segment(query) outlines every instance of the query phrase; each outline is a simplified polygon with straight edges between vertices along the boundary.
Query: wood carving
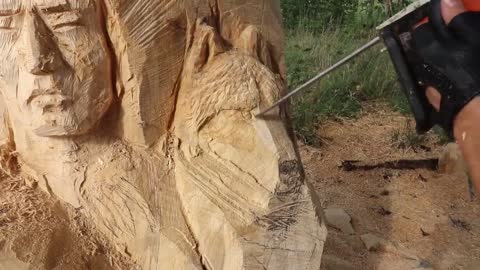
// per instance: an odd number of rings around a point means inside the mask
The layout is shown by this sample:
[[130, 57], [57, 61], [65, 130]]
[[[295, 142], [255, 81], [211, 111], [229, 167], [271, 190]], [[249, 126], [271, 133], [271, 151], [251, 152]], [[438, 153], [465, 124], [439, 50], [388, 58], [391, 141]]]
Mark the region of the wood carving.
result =
[[254, 115], [284, 94], [285, 85], [280, 8], [277, 0], [216, 1], [136, 0], [2, 0], [0, 5], [0, 87], [5, 124], [0, 133], [6, 138], [2, 141], [15, 146], [22, 176], [35, 179], [43, 190], [82, 211], [97, 229], [121, 251], [132, 257], [144, 269], [319, 269], [326, 232], [317, 198], [305, 178], [285, 108], [273, 112], [265, 119], [256, 119]]

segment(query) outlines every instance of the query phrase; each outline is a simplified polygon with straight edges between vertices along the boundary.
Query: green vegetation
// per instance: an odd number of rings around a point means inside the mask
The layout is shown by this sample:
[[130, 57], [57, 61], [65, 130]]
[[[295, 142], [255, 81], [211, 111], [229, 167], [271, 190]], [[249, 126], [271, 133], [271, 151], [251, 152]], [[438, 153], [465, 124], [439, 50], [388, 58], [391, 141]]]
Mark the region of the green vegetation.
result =
[[426, 142], [426, 138], [425, 135], [418, 135], [413, 127], [408, 127], [404, 130], [402, 130], [398, 129], [393, 132], [391, 140], [392, 144], [396, 147], [402, 149], [406, 149], [410, 148], [415, 149], [420, 146]]
[[[293, 89], [364, 44], [376, 35], [375, 27], [411, 1], [387, 0], [382, 1], [374, 0], [282, 0], [282, 8], [284, 16], [287, 36], [286, 59], [288, 67], [289, 88]], [[387, 52], [382, 50], [383, 46], [377, 46], [355, 60], [331, 74], [318, 84], [297, 97], [293, 101], [293, 114], [296, 131], [306, 144], [314, 144], [316, 125], [327, 117], [355, 117], [362, 107], [362, 103], [379, 100], [388, 102], [396, 110], [406, 113], [409, 109], [397, 83], [397, 79]]]
[[440, 145], [444, 145], [452, 142], [452, 140], [447, 134], [444, 130], [437, 126], [433, 128], [434, 135], [435, 133], [438, 138], [438, 142]]

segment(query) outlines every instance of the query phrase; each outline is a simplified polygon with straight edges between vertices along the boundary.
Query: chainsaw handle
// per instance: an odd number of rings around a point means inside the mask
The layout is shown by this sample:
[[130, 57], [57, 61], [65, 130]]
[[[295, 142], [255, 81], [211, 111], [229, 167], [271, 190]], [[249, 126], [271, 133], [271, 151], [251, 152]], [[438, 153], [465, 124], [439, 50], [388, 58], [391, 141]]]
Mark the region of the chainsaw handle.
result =
[[423, 90], [423, 86], [420, 86], [412, 71], [412, 63], [409, 63], [404, 50], [395, 33], [389, 30], [385, 30], [381, 34], [388, 51], [398, 77], [398, 79], [402, 87], [401, 88], [405, 95], [409, 104], [416, 122], [416, 127], [417, 133], [422, 134], [430, 130], [435, 124], [433, 118], [434, 110], [433, 106], [429, 103]]
[[[413, 50], [405, 50], [405, 57], [408, 59], [413, 77], [418, 81], [416, 95], [409, 96], [407, 84], [401, 77], [401, 82], [409, 100], [411, 99], [410, 104], [417, 123], [417, 131], [421, 133], [431, 128], [430, 124], [438, 124], [444, 128], [452, 138], [452, 120], [455, 115], [456, 102], [462, 98], [452, 99], [452, 92], [458, 93], [455, 85], [443, 72], [438, 70], [436, 66], [432, 66], [431, 61], [440, 66], [442, 62], [435, 61], [441, 58], [439, 54], [429, 58], [429, 62], [425, 62], [419, 56], [414, 45]], [[430, 13], [427, 19], [416, 25], [414, 34], [426, 27], [433, 33], [435, 33], [436, 39], [441, 43], [444, 48], [443, 53], [449, 53], [449, 48], [454, 51], [457, 46], [456, 39], [458, 41], [453, 20], [451, 26], [447, 25], [443, 17], [441, 0], [431, 0]], [[425, 90], [425, 85], [434, 86], [448, 100], [453, 99], [450, 103], [444, 103], [443, 97], [440, 112], [435, 111], [426, 99]], [[458, 16], [466, 16], [479, 13], [480, 9], [480, 0], [462, 0], [468, 10]], [[415, 108], [415, 103], [422, 104], [422, 109]], [[391, 55], [395, 65], [399, 65], [395, 60], [393, 55]], [[419, 37], [417, 33], [416, 40], [424, 40]], [[421, 26], [426, 22], [430, 24], [427, 26]], [[473, 35], [471, 30], [468, 35]], [[428, 36], [428, 32], [422, 34]], [[457, 17], [461, 19], [465, 17]], [[436, 50], [440, 50], [439, 46]], [[427, 121], [424, 121], [426, 116]]]
[[[406, 96], [417, 124], [416, 128], [418, 133], [424, 133], [430, 130], [434, 125], [439, 123], [440, 118], [439, 114], [428, 101], [425, 92], [425, 86], [421, 81], [426, 78], [434, 78], [428, 81], [435, 82], [434, 85], [442, 89], [451, 87], [445, 84], [445, 80], [441, 80], [438, 76], [427, 69], [415, 50], [412, 38], [413, 30], [419, 26], [430, 21], [438, 34], [445, 37], [445, 40], [451, 40], [452, 31], [446, 25], [441, 12], [441, 0], [431, 0], [430, 4], [426, 5], [393, 24], [385, 28], [381, 31], [381, 35], [388, 50], [400, 82], [401, 88]], [[471, 12], [480, 12], [480, 0], [462, 0], [467, 10]]]

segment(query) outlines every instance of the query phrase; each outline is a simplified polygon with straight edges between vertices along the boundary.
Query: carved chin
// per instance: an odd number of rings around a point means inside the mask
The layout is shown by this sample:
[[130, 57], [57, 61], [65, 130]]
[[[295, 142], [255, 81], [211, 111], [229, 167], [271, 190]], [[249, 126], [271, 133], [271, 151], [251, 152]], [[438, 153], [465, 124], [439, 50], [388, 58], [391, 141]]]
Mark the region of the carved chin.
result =
[[91, 127], [89, 127], [84, 124], [82, 125], [80, 121], [75, 117], [73, 113], [67, 111], [63, 112], [48, 113], [36, 118], [38, 119], [32, 124], [33, 132], [37, 135], [43, 137], [66, 136], [72, 136], [81, 135], [87, 133]]
[[[80, 99], [74, 100], [67, 98], [60, 99], [48, 96], [43, 100], [40, 98], [35, 99], [28, 107], [31, 130], [37, 135], [43, 137], [55, 137], [76, 136], [83, 135], [91, 131], [102, 118], [110, 107], [113, 97], [112, 91], [108, 88], [104, 88], [97, 92], [97, 96], [86, 99]], [[55, 103], [57, 99], [61, 101]]]
[[69, 121], [68, 120], [69, 124], [57, 124], [60, 122], [67, 122], [65, 117], [54, 117], [59, 119], [58, 122], [54, 120], [49, 120], [48, 122], [44, 122], [44, 124], [38, 124], [33, 126], [33, 132], [37, 135], [41, 137], [53, 137], [74, 136], [83, 135], [89, 131], [89, 128], [83, 127], [77, 123], [73, 121]]

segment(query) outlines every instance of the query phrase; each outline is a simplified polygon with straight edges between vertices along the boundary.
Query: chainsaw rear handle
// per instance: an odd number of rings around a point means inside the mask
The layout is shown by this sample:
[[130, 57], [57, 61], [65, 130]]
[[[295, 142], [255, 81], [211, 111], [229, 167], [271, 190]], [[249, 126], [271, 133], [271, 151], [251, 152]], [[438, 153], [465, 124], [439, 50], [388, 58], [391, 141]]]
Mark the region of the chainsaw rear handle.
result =
[[409, 63], [405, 54], [405, 51], [395, 32], [387, 30], [381, 33], [381, 35], [387, 48], [389, 53], [403, 91], [407, 99], [416, 122], [416, 127], [417, 133], [422, 134], [430, 130], [435, 124], [432, 118], [434, 110], [433, 106], [429, 103], [423, 90], [423, 86], [419, 85], [419, 84], [413, 73], [412, 66], [419, 63]]
[[[438, 114], [433, 107], [428, 101], [425, 94], [425, 86], [419, 84], [419, 80], [416, 76], [422, 65], [416, 54], [412, 49], [411, 40], [411, 32], [415, 26], [411, 25], [411, 29], [397, 30], [403, 26], [396, 25], [397, 27], [391, 27], [382, 31], [381, 35], [387, 48], [396, 71], [404, 93], [407, 99], [415, 119], [417, 132], [421, 134], [430, 130], [434, 125], [438, 123]], [[427, 17], [416, 24], [417, 26], [426, 23], [430, 20], [437, 25], [445, 25], [440, 10], [441, 0], [432, 0], [430, 10], [436, 10], [436, 12], [430, 12], [430, 18]], [[461, 0], [468, 11], [480, 11], [480, 0]], [[450, 35], [446, 27], [439, 30], [441, 35]], [[419, 72], [425, 74], [426, 71]], [[425, 13], [425, 10], [421, 12]]]

